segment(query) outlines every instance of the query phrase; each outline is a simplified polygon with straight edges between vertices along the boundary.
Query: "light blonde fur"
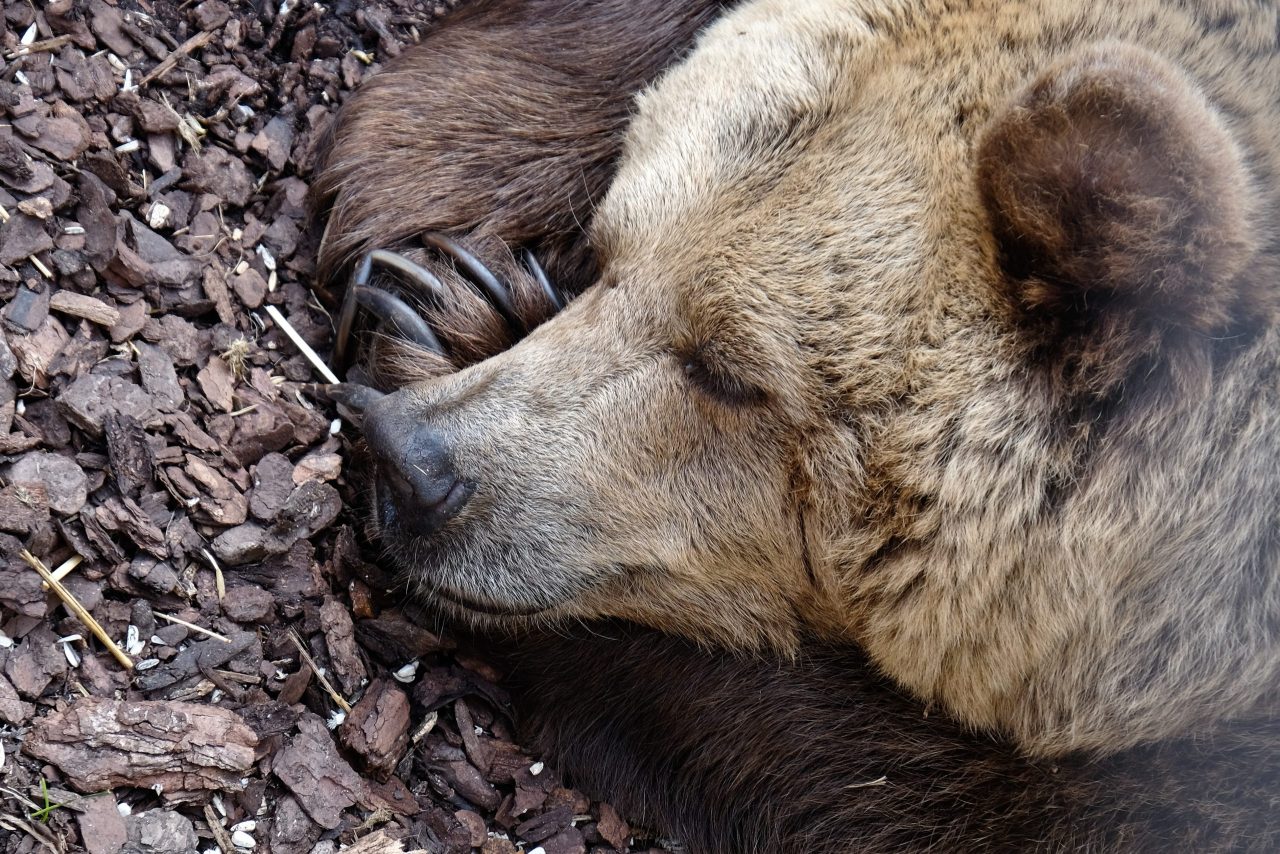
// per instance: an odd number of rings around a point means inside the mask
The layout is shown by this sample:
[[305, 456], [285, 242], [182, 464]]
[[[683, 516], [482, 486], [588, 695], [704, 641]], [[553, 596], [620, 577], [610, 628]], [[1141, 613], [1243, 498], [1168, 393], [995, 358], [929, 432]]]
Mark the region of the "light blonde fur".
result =
[[[475, 499], [432, 543], [403, 538], [393, 547], [429, 593], [537, 616], [475, 618], [514, 624], [615, 615], [711, 643], [794, 651], [803, 632], [862, 645], [885, 673], [974, 726], [1005, 733], [1033, 754], [1114, 750], [1273, 709], [1280, 672], [1280, 504], [1280, 332], [1273, 321], [1280, 255], [1280, 65], [1275, 4], [1250, 2], [849, 2], [845, 0], [754, 0], [710, 27], [690, 57], [640, 96], [619, 169], [592, 225], [601, 282], [511, 350], [454, 375], [401, 390], [381, 405], [409, 412], [453, 449], [453, 463], [479, 484]], [[1095, 177], [1154, 176], [1139, 190], [1158, 202], [1163, 179], [1194, 216], [1174, 230], [1159, 213], [1139, 230], [1111, 221], [1084, 236], [1032, 216], [1036, 190], [1067, 200]], [[1081, 145], [1097, 138], [1102, 158], [1057, 170], [1041, 149], [1022, 151], [1022, 120], [1054, 137], [1051, 111], [1083, 91], [1079, 104], [1114, 103], [1120, 130], [1080, 121]], [[1030, 273], [1012, 267], [1026, 240], [1033, 248]], [[1134, 127], [1152, 147], [1122, 148]]]

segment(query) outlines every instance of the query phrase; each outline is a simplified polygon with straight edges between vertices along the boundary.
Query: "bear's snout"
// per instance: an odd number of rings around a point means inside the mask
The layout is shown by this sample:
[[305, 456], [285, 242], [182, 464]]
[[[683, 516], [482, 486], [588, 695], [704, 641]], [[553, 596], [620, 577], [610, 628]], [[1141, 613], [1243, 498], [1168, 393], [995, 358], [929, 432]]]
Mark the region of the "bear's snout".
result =
[[363, 430], [370, 450], [377, 460], [376, 473], [377, 512], [382, 527], [396, 528], [421, 536], [430, 536], [462, 510], [475, 491], [474, 485], [459, 477], [451, 461], [448, 447], [441, 435], [411, 416], [402, 391], [387, 396], [369, 408], [365, 416]]

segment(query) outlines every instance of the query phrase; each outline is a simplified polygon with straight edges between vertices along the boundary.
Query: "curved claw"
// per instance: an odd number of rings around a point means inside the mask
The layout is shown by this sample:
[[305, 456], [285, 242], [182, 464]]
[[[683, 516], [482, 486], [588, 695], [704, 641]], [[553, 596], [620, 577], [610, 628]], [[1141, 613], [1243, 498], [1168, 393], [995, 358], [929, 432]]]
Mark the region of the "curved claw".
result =
[[370, 252], [366, 255], [356, 273], [353, 284], [367, 285], [375, 262], [380, 266], [393, 270], [430, 293], [438, 299], [448, 298], [448, 290], [437, 276], [428, 269], [397, 253], [386, 250], [378, 249]]
[[382, 321], [391, 323], [404, 338], [444, 356], [445, 350], [431, 329], [413, 308], [394, 295], [368, 285], [374, 264], [391, 269], [442, 300], [448, 292], [438, 277], [425, 268], [398, 254], [387, 250], [373, 250], [365, 255], [353, 273], [351, 281], [346, 291], [335, 334], [334, 361], [340, 371], [344, 371], [349, 363], [348, 349], [358, 304], [372, 310]]
[[374, 312], [382, 321], [390, 323], [403, 338], [441, 355], [445, 355], [445, 350], [432, 330], [415, 309], [390, 292], [364, 285], [356, 285], [351, 288], [358, 303]]
[[512, 330], [519, 336], [527, 335], [528, 329], [513, 305], [510, 292], [502, 285], [494, 274], [474, 255], [455, 240], [439, 232], [423, 232], [422, 239], [426, 244], [451, 257], [462, 272], [487, 295], [494, 306], [504, 318]]
[[385, 397], [385, 393], [371, 387], [355, 383], [344, 382], [336, 384], [311, 384], [305, 389], [317, 397], [347, 406], [351, 410], [362, 412], [378, 401]]
[[309, 384], [303, 389], [316, 398], [336, 404], [340, 415], [358, 428], [362, 428], [363, 419], [368, 408], [387, 395], [374, 388], [360, 384], [344, 382], [335, 384]]
[[551, 283], [545, 271], [540, 264], [532, 251], [526, 248], [522, 250], [522, 257], [526, 266], [532, 274], [552, 306], [554, 312], [559, 312], [564, 308], [565, 304], [561, 296]]

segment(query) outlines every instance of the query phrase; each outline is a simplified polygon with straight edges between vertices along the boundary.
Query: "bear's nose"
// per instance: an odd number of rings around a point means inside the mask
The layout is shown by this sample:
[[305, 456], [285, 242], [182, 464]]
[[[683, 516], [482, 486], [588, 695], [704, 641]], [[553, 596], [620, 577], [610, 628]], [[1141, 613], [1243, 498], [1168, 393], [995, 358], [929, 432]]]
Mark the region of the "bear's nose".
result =
[[447, 446], [439, 435], [413, 417], [404, 392], [397, 392], [378, 401], [365, 412], [363, 430], [369, 448], [377, 459], [378, 511], [383, 525], [402, 529], [424, 536], [434, 533], [465, 506], [475, 488], [458, 476], [450, 460]]

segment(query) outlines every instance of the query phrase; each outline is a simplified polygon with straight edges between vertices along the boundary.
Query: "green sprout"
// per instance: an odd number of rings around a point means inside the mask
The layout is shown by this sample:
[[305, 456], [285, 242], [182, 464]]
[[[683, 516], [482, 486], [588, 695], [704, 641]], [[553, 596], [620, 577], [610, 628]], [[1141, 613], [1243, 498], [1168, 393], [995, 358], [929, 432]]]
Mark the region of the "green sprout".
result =
[[41, 794], [44, 806], [29, 814], [29, 818], [38, 821], [43, 824], [47, 824], [52, 813], [56, 810], [66, 805], [64, 804], [51, 801], [46, 780], [41, 777], [40, 782]]

